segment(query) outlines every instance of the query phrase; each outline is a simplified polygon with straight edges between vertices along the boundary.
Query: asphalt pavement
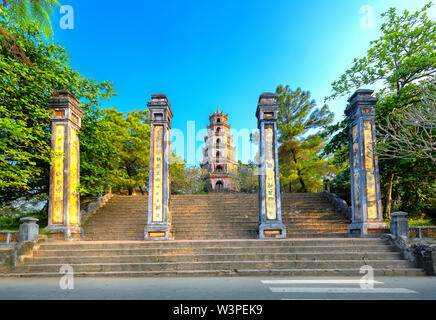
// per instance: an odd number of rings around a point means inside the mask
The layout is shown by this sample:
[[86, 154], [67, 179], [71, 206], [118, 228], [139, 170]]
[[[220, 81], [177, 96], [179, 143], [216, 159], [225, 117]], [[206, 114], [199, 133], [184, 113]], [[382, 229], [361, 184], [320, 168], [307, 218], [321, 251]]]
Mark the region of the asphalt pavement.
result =
[[59, 278], [0, 278], [0, 300], [148, 300], [285, 300], [306, 299], [387, 300], [436, 300], [436, 277], [380, 277], [362, 284], [359, 279], [353, 278], [282, 278], [226, 277], [204, 278], [72, 278], [65, 279], [60, 274]]

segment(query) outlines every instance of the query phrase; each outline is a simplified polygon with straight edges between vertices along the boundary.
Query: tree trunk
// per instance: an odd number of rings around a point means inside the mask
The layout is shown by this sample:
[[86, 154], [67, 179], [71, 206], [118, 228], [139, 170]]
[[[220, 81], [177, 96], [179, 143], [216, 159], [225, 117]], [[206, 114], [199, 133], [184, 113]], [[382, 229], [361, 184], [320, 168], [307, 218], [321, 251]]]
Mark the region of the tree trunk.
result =
[[298, 175], [299, 177], [299, 181], [302, 187], [304, 193], [307, 193], [307, 189], [303, 180], [301, 176], [301, 174], [300, 170], [297, 170]]
[[133, 195], [133, 188], [128, 188], [128, 194], [129, 196]]
[[289, 186], [289, 192], [292, 193], [292, 184], [290, 181]]
[[26, 55], [24, 51], [20, 46], [13, 35], [7, 30], [3, 28], [0, 28], [0, 34], [4, 36], [6, 40], [0, 39], [1, 44], [7, 51], [15, 59], [20, 62], [31, 67], [33, 67], [33, 65], [29, 58]]
[[[307, 191], [307, 189], [304, 182], [302, 178], [300, 169], [297, 169], [298, 178], [304, 193], [308, 192]], [[297, 165], [297, 160], [295, 152], [292, 152], [292, 155], [294, 163]]]
[[396, 174], [392, 173], [389, 179], [389, 180], [386, 193], [385, 206], [385, 218], [389, 219], [390, 217], [392, 202], [392, 191], [394, 175]]

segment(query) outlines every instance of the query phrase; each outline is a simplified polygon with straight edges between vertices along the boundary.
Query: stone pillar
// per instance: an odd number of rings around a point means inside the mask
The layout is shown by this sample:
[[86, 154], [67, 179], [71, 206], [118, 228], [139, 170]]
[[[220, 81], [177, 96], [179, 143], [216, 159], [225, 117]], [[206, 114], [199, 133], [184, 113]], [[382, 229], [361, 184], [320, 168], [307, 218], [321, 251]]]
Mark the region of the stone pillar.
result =
[[48, 222], [46, 230], [50, 232], [50, 237], [67, 240], [81, 240], [80, 219], [80, 207], [79, 194], [77, 190], [79, 183], [80, 173], [79, 146], [78, 131], [81, 127], [81, 119], [83, 115], [83, 110], [79, 107], [80, 102], [69, 91], [57, 91], [53, 95], [49, 102], [52, 113], [52, 149], [55, 153], [52, 165], [50, 171], [50, 184]]
[[25, 217], [20, 219], [21, 223], [19, 229], [19, 242], [28, 241], [34, 241], [38, 240], [39, 230], [39, 225], [37, 224], [38, 220], [37, 218], [29, 217]]
[[356, 91], [349, 100], [349, 105], [345, 111], [347, 117], [350, 125], [350, 160], [352, 205], [352, 222], [348, 228], [349, 235], [353, 237], [367, 237], [376, 236], [384, 233], [387, 226], [383, 221], [379, 177], [378, 163], [374, 148], [376, 140], [375, 129], [375, 106], [377, 102], [377, 98], [372, 96], [373, 90], [362, 89]]
[[166, 240], [173, 239], [174, 235], [171, 226], [170, 201], [170, 195], [171, 191], [170, 184], [170, 159], [171, 155], [170, 144], [170, 136], [172, 113], [168, 100], [165, 94], [155, 94], [151, 96], [152, 101], [147, 103], [150, 113], [151, 126], [150, 143], [150, 163], [149, 186], [148, 211], [148, 224], [145, 228], [145, 240]]
[[402, 236], [409, 237], [409, 226], [407, 217], [408, 213], [407, 212], [403, 212], [397, 211], [399, 212], [395, 212], [391, 213], [390, 227], [390, 231], [392, 235], [398, 236]]
[[286, 238], [286, 228], [282, 223], [279, 172], [278, 158], [277, 129], [278, 103], [274, 93], [263, 93], [259, 99], [256, 114], [260, 136], [259, 153], [260, 158], [259, 177], [259, 224], [257, 230], [258, 238]]

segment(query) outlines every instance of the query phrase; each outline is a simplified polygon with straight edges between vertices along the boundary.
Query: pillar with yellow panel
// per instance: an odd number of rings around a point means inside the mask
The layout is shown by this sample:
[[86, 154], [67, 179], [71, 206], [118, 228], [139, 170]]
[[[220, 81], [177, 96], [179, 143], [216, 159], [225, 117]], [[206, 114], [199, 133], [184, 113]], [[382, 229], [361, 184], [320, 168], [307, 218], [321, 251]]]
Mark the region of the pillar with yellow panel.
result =
[[171, 122], [173, 115], [167, 98], [165, 94], [155, 94], [151, 96], [152, 101], [147, 103], [150, 113], [151, 130], [150, 139], [150, 164], [149, 185], [148, 208], [148, 224], [145, 226], [144, 235], [145, 240], [167, 240], [174, 239], [174, 232], [171, 224], [170, 201], [171, 188], [170, 161], [171, 152], [170, 147], [170, 138]]
[[278, 103], [274, 93], [263, 93], [259, 99], [256, 114], [260, 136], [259, 154], [260, 158], [259, 171], [259, 224], [257, 230], [258, 238], [286, 238], [286, 228], [282, 222], [279, 173], [278, 156], [277, 131]]
[[354, 237], [370, 237], [379, 236], [386, 231], [387, 225], [383, 222], [378, 163], [375, 151], [376, 136], [375, 131], [375, 107], [377, 103], [377, 98], [372, 96], [373, 90], [361, 89], [355, 92], [349, 100], [349, 105], [345, 111], [348, 120], [350, 125], [350, 161], [352, 212], [352, 222], [348, 228], [349, 236]]
[[80, 178], [80, 157], [78, 132], [81, 127], [81, 119], [83, 115], [79, 100], [67, 91], [63, 90], [55, 92], [49, 102], [52, 114], [52, 136], [51, 143], [54, 154], [53, 160], [50, 171], [50, 183], [48, 217], [48, 224], [46, 231], [50, 232], [50, 238], [55, 238], [61, 240], [81, 240], [80, 217], [80, 202], [78, 189]]

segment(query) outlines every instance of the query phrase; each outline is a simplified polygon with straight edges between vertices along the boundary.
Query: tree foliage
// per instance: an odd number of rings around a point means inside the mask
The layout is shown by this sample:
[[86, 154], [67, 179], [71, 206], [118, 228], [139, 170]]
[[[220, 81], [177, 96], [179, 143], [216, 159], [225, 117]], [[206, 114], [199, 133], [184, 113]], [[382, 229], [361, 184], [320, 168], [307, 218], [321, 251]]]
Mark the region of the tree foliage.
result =
[[129, 112], [125, 115], [113, 108], [104, 111], [103, 121], [107, 129], [105, 133], [111, 146], [114, 148], [115, 153], [110, 167], [109, 176], [110, 181], [115, 191], [125, 189], [127, 189], [130, 196], [136, 187], [142, 190], [147, 186], [149, 177], [150, 137], [150, 127], [149, 123], [148, 110], [137, 110]]
[[258, 165], [250, 160], [247, 164], [245, 164], [238, 160], [238, 170], [236, 178], [239, 185], [239, 191], [242, 193], [254, 193], [258, 192], [259, 185], [258, 178]]
[[[376, 124], [380, 139], [385, 137], [386, 132], [380, 135], [382, 128], [390, 127], [391, 139], [384, 139], [382, 148], [378, 148], [379, 156], [383, 154], [382, 149], [401, 151], [396, 143], [404, 146], [417, 143], [423, 136], [423, 128], [414, 126], [407, 122], [411, 116], [416, 116], [424, 104], [422, 88], [427, 86], [429, 82], [433, 80], [436, 73], [436, 57], [435, 53], [436, 33], [436, 24], [427, 15], [427, 11], [431, 6], [431, 2], [413, 14], [406, 10], [400, 16], [393, 7], [381, 15], [385, 20], [381, 28], [382, 36], [371, 43], [365, 57], [354, 60], [353, 65], [339, 79], [332, 84], [332, 93], [327, 100], [351, 93], [352, 90], [368, 85], [381, 84], [382, 88], [377, 93], [379, 100], [376, 107]], [[435, 197], [436, 165], [429, 157], [424, 158], [416, 148], [413, 154], [409, 152], [408, 157], [379, 158], [382, 196], [384, 200], [384, 209], [387, 217], [392, 207], [414, 214], [431, 211], [433, 206], [430, 200]], [[349, 125], [345, 122], [326, 128], [324, 135], [331, 138], [324, 150], [325, 154], [334, 156], [337, 164], [341, 163], [348, 147]], [[424, 117], [421, 121], [431, 121], [432, 111], [419, 114]], [[347, 182], [344, 165], [340, 171], [342, 183]], [[402, 130], [409, 130], [407, 134]]]
[[378, 152], [383, 157], [392, 158], [411, 159], [415, 158], [424, 159], [429, 159], [436, 164], [436, 83], [432, 82], [423, 90], [422, 102], [415, 105], [406, 106], [403, 108], [394, 110], [386, 119], [386, 124], [379, 124], [377, 134], [379, 138], [378, 143]]
[[8, 18], [13, 23], [25, 28], [34, 27], [42, 31], [46, 38], [49, 38], [53, 31], [50, 16], [53, 12], [54, 8], [60, 6], [60, 3], [56, 0], [4, 0], [0, 2], [0, 16], [4, 19]]
[[317, 192], [322, 185], [322, 178], [326, 175], [332, 172], [333, 167], [319, 156], [321, 150], [325, 140], [318, 133], [317, 129], [332, 122], [333, 117], [333, 113], [329, 110], [327, 104], [318, 109], [315, 100], [310, 100], [310, 93], [299, 88], [294, 91], [287, 86], [278, 85], [276, 92], [276, 96], [279, 103], [278, 126], [280, 147], [279, 148], [279, 159], [281, 186], [291, 192]]
[[171, 166], [171, 190], [172, 194], [199, 194], [205, 192], [206, 184], [205, 177], [207, 173], [205, 169], [200, 168], [199, 166], [195, 166], [187, 167], [184, 159], [172, 153]]
[[[22, 197], [28, 198], [40, 194], [48, 194], [49, 176], [49, 170], [51, 158], [50, 137], [50, 113], [48, 101], [54, 91], [65, 89], [70, 91], [81, 100], [81, 105], [85, 112], [83, 120], [84, 131], [88, 131], [94, 120], [99, 117], [98, 107], [103, 100], [107, 100], [116, 94], [111, 83], [107, 81], [99, 82], [85, 77], [71, 67], [69, 58], [65, 49], [58, 45], [46, 42], [39, 31], [32, 27], [26, 29], [2, 20], [0, 26], [13, 35], [32, 63], [32, 67], [17, 61], [7, 48], [2, 45], [0, 49], [0, 120], [0, 203], [10, 202]], [[85, 161], [81, 161], [81, 169], [86, 173], [88, 167], [97, 161], [97, 155], [87, 157], [86, 152], [93, 149], [88, 144], [81, 133], [82, 144]], [[0, 34], [0, 42], [9, 40]], [[93, 144], [100, 143], [96, 139]]]
[[383, 86], [378, 95], [395, 93], [399, 95], [404, 94], [407, 101], [420, 93], [409, 89], [408, 85], [435, 75], [436, 57], [435, 53], [436, 31], [436, 24], [427, 16], [427, 10], [432, 6], [431, 1], [419, 11], [412, 14], [406, 9], [402, 15], [397, 15], [396, 8], [391, 8], [380, 16], [386, 20], [381, 27], [382, 36], [378, 39], [370, 42], [370, 46], [365, 57], [358, 59], [354, 59], [352, 67], [343, 74], [338, 81], [332, 83], [333, 94], [326, 99], [333, 99], [339, 96], [352, 93], [351, 91], [364, 85], [373, 84], [377, 82], [382, 82]]

